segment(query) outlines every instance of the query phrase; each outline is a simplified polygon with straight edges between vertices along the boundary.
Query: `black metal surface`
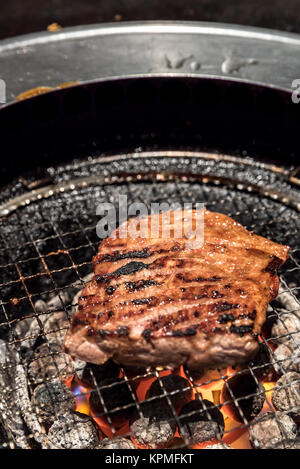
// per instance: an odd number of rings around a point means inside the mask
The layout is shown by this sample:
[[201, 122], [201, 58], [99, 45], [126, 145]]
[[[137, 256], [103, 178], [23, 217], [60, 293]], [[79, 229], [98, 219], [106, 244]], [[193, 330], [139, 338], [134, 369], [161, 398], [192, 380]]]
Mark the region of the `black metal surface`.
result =
[[[128, 203], [142, 201], [148, 205], [152, 202], [204, 202], [207, 208], [230, 215], [250, 230], [291, 247], [291, 256], [281, 272], [282, 295], [287, 294], [300, 306], [298, 277], [300, 269], [299, 248], [299, 188], [290, 181], [291, 170], [297, 163], [297, 116], [290, 113], [290, 94], [285, 91], [226, 81], [173, 77], [157, 77], [95, 83], [57, 92], [10, 106], [0, 112], [6, 130], [1, 136], [7, 157], [2, 173], [3, 181], [10, 184], [1, 190], [0, 271], [1, 285], [0, 337], [20, 354], [22, 365], [26, 367], [31, 359], [31, 350], [25, 340], [14, 333], [18, 324], [33, 317], [39, 326], [35, 336], [34, 349], [43, 341], [47, 343], [50, 332], [45, 332], [40, 311], [36, 307], [37, 300], [47, 301], [55, 294], [59, 301], [56, 311], [63, 311], [70, 319], [72, 306], [70, 299], [75, 286], [79, 289], [86, 281], [86, 275], [92, 272], [91, 259], [99, 243], [95, 228], [97, 222], [96, 205], [108, 201], [117, 205], [119, 193], [128, 195]], [[271, 307], [273, 317], [278, 318], [291, 309], [274, 302]], [[132, 386], [137, 377], [128, 377], [123, 369], [123, 379]], [[220, 370], [219, 377], [226, 386], [227, 374]], [[249, 364], [247, 369], [254, 377], [257, 366]], [[170, 401], [176, 423], [180, 428], [180, 420]], [[157, 369], [145, 375], [159, 377]], [[264, 342], [270, 349], [271, 340], [267, 337]], [[52, 315], [55, 311], [49, 309], [42, 314]], [[101, 396], [101, 385], [94, 390]], [[140, 409], [136, 400], [131, 407]], [[27, 383], [31, 393], [34, 383]], [[269, 410], [276, 416], [269, 401]], [[197, 387], [190, 378], [191, 387]], [[104, 415], [110, 414], [104, 406]], [[134, 147], [134, 152], [124, 152]], [[246, 427], [250, 424], [243, 418]]]
[[0, 136], [5, 162], [1, 169], [1, 184], [6, 184], [18, 175], [80, 157], [93, 156], [138, 148], [195, 148], [206, 151], [238, 155], [245, 159], [245, 155], [261, 158], [291, 167], [298, 164], [297, 154], [299, 149], [298, 130], [299, 109], [291, 100], [291, 94], [283, 90], [224, 79], [172, 76], [160, 76], [103, 80], [56, 91], [4, 107], [0, 113]]
[[38, 0], [29, 0], [25, 2], [13, 1], [3, 3], [0, 23], [1, 37], [13, 36], [42, 30], [55, 21], [59, 23], [64, 27], [97, 22], [119, 21], [168, 20], [219, 21], [231, 23], [279, 29], [296, 32], [300, 32], [299, 17], [299, 4], [297, 0], [287, 0], [283, 3], [279, 0], [265, 0], [262, 4], [261, 0], [250, 0], [243, 2], [236, 0], [205, 0], [200, 2], [196, 0], [166, 0], [162, 2], [158, 0], [145, 0], [142, 4], [137, 0], [123, 0], [116, 2], [109, 0], [88, 0], [84, 2], [77, 0], [50, 0], [42, 9]]

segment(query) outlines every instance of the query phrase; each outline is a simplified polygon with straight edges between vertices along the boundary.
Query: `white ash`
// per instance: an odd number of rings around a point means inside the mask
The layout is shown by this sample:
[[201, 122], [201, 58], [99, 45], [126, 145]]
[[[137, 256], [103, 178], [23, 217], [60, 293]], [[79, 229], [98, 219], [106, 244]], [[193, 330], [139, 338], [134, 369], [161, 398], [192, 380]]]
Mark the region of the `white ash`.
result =
[[180, 413], [180, 420], [179, 431], [180, 435], [188, 445], [192, 445], [214, 439], [221, 439], [223, 435], [225, 426], [224, 422], [224, 418], [221, 412], [214, 404], [207, 400], [195, 399], [184, 406]]
[[[276, 299], [278, 301], [282, 304], [285, 309], [289, 311], [299, 315], [300, 313], [300, 303], [298, 299], [293, 295], [294, 294], [286, 289], [288, 288], [284, 286], [282, 282], [280, 282], [279, 288], [278, 295]], [[293, 288], [292, 284], [290, 287]]]
[[300, 346], [295, 348], [288, 344], [280, 344], [273, 353], [274, 360], [273, 365], [275, 370], [279, 375], [290, 372], [295, 372], [300, 373]]
[[279, 411], [283, 411], [292, 417], [295, 421], [300, 423], [300, 374], [294, 372], [290, 372], [283, 375], [277, 382], [272, 394], [272, 403], [275, 409]]
[[58, 379], [38, 386], [35, 388], [32, 399], [32, 405], [41, 421], [49, 422], [54, 421], [57, 416], [64, 413], [75, 409], [76, 402], [74, 394], [62, 383]]
[[94, 448], [99, 442], [98, 433], [90, 417], [83, 414], [69, 412], [59, 416], [50, 428], [48, 435], [49, 444], [51, 449], [87, 449]]
[[300, 317], [294, 313], [290, 312], [288, 313], [281, 313], [273, 325], [271, 333], [272, 341], [278, 344], [284, 343], [294, 347], [300, 346]]
[[94, 449], [106, 449], [104, 450], [126, 449], [130, 450], [133, 449], [137, 449], [135, 445], [129, 439], [121, 437], [117, 437], [113, 439], [109, 438], [107, 438], [103, 439]]
[[220, 450], [231, 449], [233, 448], [229, 445], [225, 443], [220, 442], [220, 443], [215, 444], [206, 446], [204, 449]]
[[272, 412], [267, 412], [256, 418], [249, 427], [250, 439], [253, 449], [266, 449], [275, 447], [279, 449], [289, 448], [294, 444], [297, 434], [297, 426], [291, 417], [281, 412], [277, 412], [276, 415]]
[[130, 431], [132, 436], [137, 443], [138, 444], [147, 448], [155, 449], [162, 448], [169, 446], [173, 440], [176, 429], [176, 423], [173, 415], [168, 406], [161, 404], [156, 404], [153, 402], [145, 402], [145, 404], [140, 404], [141, 416], [137, 410], [132, 417], [130, 423]]
[[35, 350], [33, 358], [28, 367], [28, 377], [30, 382], [35, 385], [57, 378], [58, 379], [66, 379], [74, 374], [74, 368], [72, 359], [69, 355], [62, 352], [60, 345], [53, 343], [44, 343]]
[[68, 314], [64, 311], [59, 311], [51, 314], [45, 322], [44, 329], [45, 334], [48, 342], [54, 342], [62, 346], [63, 346], [64, 338], [66, 333], [69, 328], [70, 324], [70, 318]]

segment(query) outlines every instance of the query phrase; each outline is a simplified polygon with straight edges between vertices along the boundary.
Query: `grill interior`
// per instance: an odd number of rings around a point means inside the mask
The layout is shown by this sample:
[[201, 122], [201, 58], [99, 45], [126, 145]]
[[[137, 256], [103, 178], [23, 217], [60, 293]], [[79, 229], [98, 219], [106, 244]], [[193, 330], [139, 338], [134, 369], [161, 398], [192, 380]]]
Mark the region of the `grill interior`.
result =
[[[98, 203], [109, 201], [118, 206], [118, 194], [127, 195], [129, 204], [138, 201], [147, 203], [164, 201], [169, 203], [204, 202], [208, 209], [225, 213], [260, 235], [291, 246], [290, 258], [282, 270], [280, 277], [281, 286], [280, 294], [270, 307], [267, 324], [279, 321], [284, 330], [276, 337], [271, 337], [267, 330], [261, 340], [270, 352], [268, 359], [237, 370], [228, 369], [205, 375], [200, 385], [186, 370], [176, 372], [188, 379], [188, 385], [193, 391], [207, 395], [216, 388], [214, 405], [220, 408], [220, 381], [227, 385], [230, 376], [250, 374], [259, 387], [258, 371], [267, 367], [279, 369], [285, 364], [273, 354], [275, 342], [287, 337], [293, 341], [296, 351], [299, 347], [298, 331], [290, 331], [285, 324], [286, 314], [295, 315], [300, 307], [298, 278], [300, 267], [300, 250], [298, 245], [299, 213], [291, 201], [277, 198], [286, 184], [285, 178], [260, 165], [247, 166], [216, 155], [190, 154], [157, 152], [151, 153], [111, 157], [109, 162], [104, 159], [82, 162], [70, 167], [59, 167], [55, 172], [55, 191], [51, 185], [40, 199], [35, 193], [30, 202], [30, 194], [17, 206], [5, 207], [11, 212], [1, 219], [1, 336], [7, 347], [6, 361], [3, 365], [3, 376], [9, 370], [11, 383], [7, 383], [10, 397], [18, 395], [17, 406], [21, 421], [25, 422], [24, 438], [29, 446], [35, 444], [44, 446], [49, 424], [40, 417], [38, 407], [33, 408], [39, 426], [38, 436], [28, 422], [28, 408], [19, 402], [27, 392], [30, 406], [38, 384], [49, 383], [55, 378], [64, 379], [77, 395], [77, 409], [87, 411], [85, 397], [91, 393], [89, 389], [69, 379], [76, 371], [65, 374], [68, 363], [60, 364], [66, 358], [61, 349], [61, 340], [74, 311], [74, 297], [82, 288], [92, 270], [91, 259], [96, 252], [99, 242], [95, 228], [99, 218], [95, 215]], [[97, 423], [105, 436], [117, 436], [121, 430], [114, 423], [113, 415], [125, 407], [131, 416], [134, 409], [140, 410], [144, 388], [137, 394], [135, 383], [151, 383], [150, 378], [159, 378], [165, 396], [171, 398], [183, 389], [165, 390], [161, 377], [167, 373], [161, 370], [132, 371], [128, 374], [121, 366], [119, 374], [133, 397], [132, 402], [99, 411]], [[232, 392], [223, 407], [234, 402], [241, 415], [242, 422], [228, 421], [222, 441], [235, 442], [236, 431], [242, 438], [250, 423]], [[38, 383], [28, 375], [28, 370], [37, 359], [33, 352], [44, 344], [43, 355], [57, 372], [50, 372], [51, 378], [42, 375]], [[277, 418], [270, 396], [280, 371], [266, 385], [267, 392], [264, 408]], [[96, 387], [92, 392], [101, 396], [105, 389], [120, 385], [120, 381], [100, 384], [94, 376]], [[180, 418], [171, 400], [168, 401], [176, 426], [180, 430]], [[5, 435], [3, 445], [16, 444], [16, 434]], [[205, 172], [210, 174], [217, 161], [220, 174], [208, 179]], [[284, 427], [280, 444], [290, 445], [290, 434], [284, 435]], [[178, 435], [175, 443], [181, 448], [190, 444]], [[101, 174], [105, 179], [101, 184], [92, 179], [93, 174]], [[121, 431], [121, 435], [130, 436], [130, 428], [125, 426]], [[249, 446], [249, 439], [244, 438], [236, 445]], [[60, 414], [54, 402], [52, 420]], [[267, 194], [263, 195], [258, 187], [260, 180], [264, 181], [263, 189]], [[4, 414], [4, 425], [10, 434], [9, 421]], [[222, 179], [224, 172], [231, 182], [226, 185]], [[51, 317], [55, 318], [61, 312], [60, 320], [51, 324]], [[23, 370], [24, 382], [20, 384], [19, 370]], [[157, 402], [163, 396], [145, 399]], [[259, 388], [254, 394], [263, 394], [266, 390]], [[234, 179], [238, 174], [239, 183], [234, 185]], [[137, 175], [137, 167], [145, 169]], [[78, 430], [79, 442], [82, 430]], [[172, 172], [172, 168], [177, 168], [177, 173]], [[187, 176], [191, 169], [194, 174]]]
[[[132, 419], [141, 420], [156, 441], [154, 447], [202, 448], [208, 444], [230, 444], [232, 448], [297, 447], [300, 409], [299, 387], [300, 355], [300, 297], [299, 276], [300, 264], [299, 229], [300, 196], [297, 184], [291, 182], [292, 166], [278, 166], [247, 157], [247, 150], [233, 156], [210, 152], [205, 153], [191, 149], [144, 150], [140, 147], [129, 153], [99, 156], [98, 142], [84, 157], [65, 164], [49, 165], [46, 157], [43, 163], [44, 168], [32, 173], [25, 173], [1, 192], [0, 269], [1, 312], [0, 317], [0, 381], [0, 404], [2, 413], [1, 442], [3, 447], [41, 448], [58, 447], [92, 448], [101, 445], [106, 448], [144, 447], [135, 434]], [[95, 367], [84, 371], [86, 364], [71, 360], [62, 350], [62, 341], [76, 307], [79, 294], [92, 272], [91, 260], [99, 245], [95, 227], [100, 218], [96, 216], [96, 207], [107, 200], [118, 206], [118, 194], [128, 195], [128, 203], [143, 202], [150, 206], [152, 202], [185, 203], [205, 203], [207, 209], [227, 214], [254, 232], [291, 247], [290, 258], [281, 270], [279, 297], [269, 306], [267, 322], [260, 339], [262, 350], [260, 357], [243, 368], [214, 370], [198, 377], [181, 368], [171, 373], [185, 379], [186, 387], [169, 388], [165, 380], [171, 372], [160, 369], [135, 370], [109, 365], [104, 376]], [[217, 415], [205, 403], [200, 413], [205, 424], [201, 429], [207, 437], [198, 442], [192, 441], [186, 430], [188, 417], [199, 416], [199, 410], [182, 415], [175, 398], [189, 393], [196, 400], [207, 402], [220, 411]], [[164, 417], [163, 431], [158, 435], [143, 414], [143, 401], [168, 407], [168, 415]], [[280, 390], [295, 388], [293, 394], [286, 396], [287, 403], [284, 409], [274, 408], [274, 387]], [[265, 426], [253, 428], [257, 414], [268, 417], [267, 425], [274, 438], [262, 441]], [[149, 387], [156, 378], [161, 393], [149, 397]], [[224, 428], [218, 424], [212, 438], [209, 423], [215, 425], [222, 412]], [[233, 379], [241, 382], [237, 386], [238, 393], [248, 379], [251, 384], [238, 396]], [[98, 409], [89, 405], [92, 395], [98, 396]], [[288, 346], [291, 353], [287, 355], [278, 354], [278, 348]], [[289, 381], [276, 382], [292, 371], [295, 375], [288, 375]], [[124, 396], [125, 401], [112, 398], [114, 394]], [[8, 168], [4, 180], [12, 171]], [[27, 166], [34, 165], [34, 158]]]

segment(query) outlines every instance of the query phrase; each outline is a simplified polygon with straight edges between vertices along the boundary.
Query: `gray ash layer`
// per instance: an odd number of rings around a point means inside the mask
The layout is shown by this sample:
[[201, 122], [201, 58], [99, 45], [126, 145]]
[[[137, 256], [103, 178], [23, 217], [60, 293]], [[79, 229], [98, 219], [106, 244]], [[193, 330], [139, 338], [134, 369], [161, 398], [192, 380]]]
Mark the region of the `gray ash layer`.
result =
[[54, 380], [40, 385], [35, 388], [32, 399], [32, 406], [37, 415], [42, 421], [49, 422], [54, 421], [57, 417], [59, 415], [66, 413], [75, 409], [76, 402], [74, 394], [59, 380]]
[[278, 412], [275, 414], [272, 412], [268, 412], [256, 418], [249, 427], [250, 439], [253, 448], [265, 449], [272, 448], [282, 449], [291, 448], [295, 442], [297, 435], [297, 426], [293, 419], [284, 413]]
[[168, 447], [173, 440], [176, 429], [176, 422], [171, 410], [168, 406], [163, 403], [157, 403], [153, 402], [146, 402], [140, 405], [141, 416], [137, 409], [130, 421], [130, 431], [132, 436], [137, 443], [138, 444], [146, 448], [156, 449]]
[[44, 343], [35, 350], [34, 355], [28, 367], [28, 377], [30, 382], [35, 385], [55, 379], [65, 379], [73, 375], [74, 369], [72, 358], [67, 354], [63, 353], [60, 345], [53, 343]]
[[282, 411], [293, 418], [296, 422], [300, 422], [300, 374], [293, 372], [289, 372], [281, 377], [276, 383], [276, 385], [272, 394], [272, 401], [274, 408], [278, 411]]
[[191, 445], [204, 442], [210, 440], [217, 439], [221, 440], [225, 427], [223, 415], [220, 411], [214, 404], [207, 400], [195, 399], [184, 406], [180, 413], [180, 419], [179, 432], [181, 436], [187, 444]]
[[300, 373], [300, 347], [295, 348], [290, 344], [280, 344], [273, 353], [274, 365], [275, 371], [280, 375], [285, 373], [292, 372]]
[[220, 442], [221, 443], [212, 444], [214, 445], [209, 445], [205, 447], [205, 450], [223, 450], [232, 449], [228, 444]]
[[125, 450], [129, 450], [136, 449], [135, 445], [128, 439], [123, 437], [117, 437], [112, 439], [110, 438], [106, 438], [101, 441], [94, 449], [114, 450], [117, 449]]
[[49, 442], [52, 449], [90, 449], [95, 447], [99, 442], [98, 433], [91, 419], [86, 415], [75, 413], [66, 413], [59, 416], [50, 428], [48, 436]]

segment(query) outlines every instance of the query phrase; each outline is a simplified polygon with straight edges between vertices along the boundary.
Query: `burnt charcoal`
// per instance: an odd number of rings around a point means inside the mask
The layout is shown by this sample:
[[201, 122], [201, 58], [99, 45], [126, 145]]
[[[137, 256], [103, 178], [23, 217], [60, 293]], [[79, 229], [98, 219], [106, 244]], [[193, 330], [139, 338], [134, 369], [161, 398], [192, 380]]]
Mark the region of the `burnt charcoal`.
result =
[[188, 381], [184, 378], [174, 374], [170, 374], [154, 381], [151, 385], [146, 394], [146, 398], [151, 398], [157, 396], [163, 396], [156, 402], [160, 402], [164, 401], [168, 403], [167, 397], [163, 397], [165, 391], [167, 393], [172, 404], [176, 410], [180, 410], [184, 405], [192, 399], [193, 395], [192, 389]]
[[87, 363], [80, 374], [77, 374], [82, 384], [87, 387], [95, 389], [96, 385], [101, 385], [105, 380], [109, 379], [118, 378], [120, 372], [120, 368], [116, 363], [111, 360], [109, 360], [102, 365], [96, 365], [91, 363]]
[[[265, 394], [263, 386], [255, 380], [253, 376], [249, 373], [238, 373], [229, 378], [223, 386], [221, 394], [221, 398], [232, 417], [236, 422], [244, 423], [243, 416], [250, 423], [260, 412], [262, 410], [265, 399]], [[234, 402], [232, 394], [237, 402], [237, 404]]]
[[49, 314], [46, 323], [45, 321], [44, 329], [48, 342], [53, 342], [58, 344], [62, 346], [65, 335], [69, 327], [70, 322], [67, 313], [64, 311], [61, 311]]
[[293, 418], [296, 422], [300, 423], [300, 374], [294, 372], [290, 372], [285, 374], [277, 381], [276, 385], [272, 394], [272, 403], [275, 409], [279, 411], [285, 412]]
[[75, 409], [76, 404], [74, 395], [64, 384], [57, 380], [38, 385], [34, 391], [32, 399], [32, 405], [40, 419], [47, 422], [54, 421], [57, 416], [64, 413]]
[[70, 355], [63, 353], [59, 345], [52, 343], [44, 343], [35, 350], [34, 357], [28, 367], [28, 377], [31, 383], [35, 385], [57, 378], [58, 379], [65, 379], [69, 377], [74, 373], [73, 362]]
[[277, 347], [273, 354], [274, 358], [274, 367], [276, 371], [279, 375], [290, 372], [295, 372], [300, 373], [300, 348], [294, 348], [287, 344], [282, 344]]
[[300, 345], [300, 319], [298, 315], [290, 312], [288, 313], [283, 313], [279, 316], [275, 322], [272, 327], [271, 334], [273, 342], [279, 344], [285, 343], [293, 347]]
[[135, 445], [132, 442], [132, 441], [126, 438], [122, 437], [117, 437], [113, 439], [109, 438], [107, 438], [103, 439], [94, 449], [115, 450], [115, 449], [128, 450], [136, 449]]
[[[133, 393], [126, 382], [122, 378], [112, 379], [103, 381], [100, 388], [91, 392], [90, 403], [91, 411], [95, 417], [102, 417], [105, 412], [105, 417], [109, 416], [114, 426], [120, 426], [128, 420], [133, 411], [135, 403]], [[124, 409], [122, 407], [124, 406], [129, 406]], [[102, 401], [104, 402], [106, 409], [104, 407]], [[99, 394], [99, 393], [101, 393], [101, 399]]]
[[274, 371], [272, 364], [272, 358], [270, 349], [267, 345], [263, 343], [259, 343], [259, 349], [257, 354], [253, 360], [249, 364], [254, 374], [258, 380], [272, 380], [272, 376]]
[[188, 377], [191, 378], [192, 382], [196, 384], [199, 383], [201, 383], [201, 381], [205, 373], [205, 371], [203, 370], [193, 370], [187, 369], [184, 365], [184, 370]]
[[94, 448], [99, 442], [98, 433], [91, 418], [83, 414], [69, 412], [59, 416], [50, 428], [48, 435], [49, 443], [52, 449], [85, 449]]
[[157, 403], [153, 402], [145, 402], [140, 405], [141, 416], [137, 409], [130, 420], [130, 430], [132, 439], [137, 445], [141, 447], [155, 449], [168, 447], [173, 440], [176, 429], [176, 422], [171, 410], [168, 406], [161, 402]]
[[143, 367], [129, 366], [123, 366], [122, 369], [124, 371], [124, 375], [127, 377], [130, 382], [130, 385], [136, 390], [139, 385], [144, 378], [147, 373], [147, 368]]
[[250, 439], [251, 444], [254, 449], [259, 449], [275, 448], [279, 449], [290, 448], [294, 444], [297, 433], [297, 424], [287, 415], [280, 412], [275, 413], [271, 412], [267, 412], [256, 418], [249, 427]]
[[206, 446], [205, 449], [212, 450], [224, 450], [231, 449], [233, 448], [229, 445], [225, 443], [219, 442], [221, 443], [218, 443]]
[[179, 431], [181, 436], [187, 443], [191, 445], [215, 439], [221, 439], [224, 432], [224, 419], [222, 414], [218, 408], [214, 404], [207, 400], [196, 399], [196, 400], [191, 401], [182, 408], [180, 415], [180, 420]]

